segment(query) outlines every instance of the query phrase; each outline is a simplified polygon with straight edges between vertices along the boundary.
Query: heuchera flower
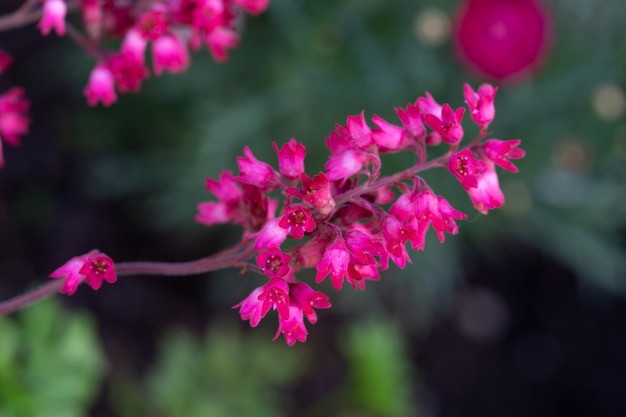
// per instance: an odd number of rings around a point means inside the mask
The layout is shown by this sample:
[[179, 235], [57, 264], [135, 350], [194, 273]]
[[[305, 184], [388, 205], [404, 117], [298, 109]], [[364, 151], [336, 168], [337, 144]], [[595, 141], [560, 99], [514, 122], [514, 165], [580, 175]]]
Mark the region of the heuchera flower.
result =
[[525, 157], [525, 151], [517, 146], [521, 143], [521, 140], [513, 140], [503, 141], [495, 139], [485, 141], [482, 148], [486, 156], [494, 163], [506, 170], [517, 173], [519, 169], [508, 159], [519, 159]]
[[43, 36], [46, 36], [54, 29], [59, 36], [65, 35], [65, 18], [67, 10], [67, 4], [62, 0], [45, 0], [43, 6], [43, 12], [42, 17], [38, 25]]
[[168, 29], [169, 25], [163, 10], [155, 9], [142, 14], [139, 19], [136, 26], [142, 36], [146, 39], [154, 41], [163, 35]]
[[333, 243], [327, 247], [321, 261], [317, 265], [316, 269], [317, 271], [315, 280], [316, 284], [321, 282], [330, 274], [331, 283], [336, 290], [341, 289], [344, 278], [347, 274], [347, 270], [350, 259], [350, 253], [345, 244], [344, 240], [341, 236], [337, 236]]
[[301, 173], [301, 180], [302, 190], [294, 188], [285, 189], [287, 193], [303, 200], [309, 203], [323, 215], [329, 214], [335, 208], [335, 202], [330, 192], [328, 179], [324, 173], [322, 172], [311, 179], [306, 173]]
[[112, 73], [108, 66], [100, 63], [91, 72], [88, 83], [83, 92], [87, 99], [89, 106], [96, 106], [100, 101], [106, 108], [117, 101], [117, 97], [114, 86], [114, 78]]
[[464, 88], [464, 97], [470, 111], [470, 114], [475, 123], [484, 131], [495, 117], [495, 112], [494, 99], [498, 89], [496, 86], [495, 88], [488, 84], [483, 84], [479, 86], [478, 91], [474, 91], [472, 87], [465, 83]]
[[173, 74], [186, 71], [189, 65], [189, 54], [185, 43], [181, 37], [174, 33], [165, 33], [152, 42], [152, 51], [154, 72], [158, 77], [165, 70]]
[[[417, 240], [412, 242], [414, 249], [418, 250], [424, 248], [425, 235], [431, 223], [436, 232], [440, 242], [443, 243], [445, 238], [444, 231], [453, 234], [458, 233], [458, 228], [454, 220], [462, 220], [467, 218], [466, 215], [454, 209], [443, 197], [434, 195], [429, 189], [416, 195], [415, 200], [415, 219], [417, 222]], [[475, 188], [470, 189], [475, 191]]]
[[477, 187], [478, 182], [476, 176], [483, 172], [485, 168], [485, 164], [483, 161], [475, 159], [472, 153], [468, 148], [452, 155], [449, 160], [448, 167], [450, 171], [459, 181], [462, 185], [464, 189], [474, 188]]
[[461, 123], [465, 110], [465, 108], [458, 108], [455, 112], [447, 103], [442, 106], [441, 117], [438, 117], [433, 114], [425, 114], [425, 123], [432, 129], [439, 133], [444, 141], [450, 144], [455, 145], [459, 143], [463, 138], [464, 132]]
[[371, 130], [366, 121], [363, 112], [359, 115], [352, 115], [347, 118], [346, 128], [350, 135], [353, 145], [358, 149], [366, 149], [373, 144], [373, 139], [371, 135]]
[[[0, 137], [3, 141], [12, 146], [17, 146], [20, 142], [20, 136], [24, 135], [28, 132], [29, 122], [27, 114], [30, 104], [28, 100], [24, 98], [24, 90], [20, 87], [13, 87], [0, 96]], [[1, 143], [0, 141], [0, 167], [4, 166], [4, 161]]]
[[294, 345], [296, 341], [305, 342], [307, 338], [308, 333], [303, 320], [303, 310], [298, 306], [289, 306], [289, 317], [286, 319], [279, 315], [279, 326], [274, 339], [275, 341], [282, 333], [288, 346]]
[[311, 324], [315, 324], [317, 321], [317, 316], [314, 308], [319, 309], [331, 308], [331, 304], [328, 299], [328, 296], [321, 292], [312, 290], [310, 286], [305, 283], [299, 282], [289, 284], [290, 292], [290, 305], [299, 306], [300, 308]]
[[122, 92], [135, 92], [139, 91], [142, 81], [148, 77], [149, 73], [148, 69], [145, 65], [145, 50], [148, 43], [136, 29], [131, 29], [126, 34], [119, 53], [110, 58], [110, 68], [114, 76], [118, 89]]
[[290, 180], [295, 180], [300, 178], [300, 176], [304, 171], [304, 159], [306, 154], [306, 150], [303, 144], [298, 142], [293, 138], [291, 138], [288, 143], [283, 145], [280, 150], [275, 142], [271, 143], [278, 157], [279, 170], [283, 177]]
[[240, 174], [237, 180], [243, 183], [263, 188], [263, 187], [272, 186], [279, 182], [278, 175], [271, 166], [258, 160], [253, 154], [249, 147], [244, 147], [244, 157], [238, 157], [237, 162], [240, 172]]
[[256, 240], [253, 248], [258, 251], [272, 247], [279, 247], [288, 235], [288, 230], [287, 230], [279, 225], [279, 219], [272, 219], [266, 223], [264, 227], [260, 230], [256, 236]]
[[280, 218], [279, 225], [282, 228], [287, 230], [291, 236], [297, 239], [302, 239], [305, 232], [311, 232], [315, 229], [316, 225], [309, 210], [299, 204], [295, 206], [289, 206], [285, 208], [285, 214]]
[[239, 37], [237, 33], [232, 30], [225, 27], [218, 26], [206, 35], [205, 42], [214, 60], [218, 62], [225, 62], [228, 58], [227, 49], [233, 49], [239, 44]]
[[88, 34], [93, 38], [99, 38], [102, 32], [103, 14], [103, 9], [100, 0], [79, 0], [83, 23]]
[[465, 0], [460, 2], [459, 12], [454, 25], [454, 38], [456, 50], [461, 60], [471, 68], [486, 76], [500, 80], [510, 80], [523, 78], [540, 65], [550, 40], [550, 20], [543, 2], [539, 0]]
[[361, 172], [365, 163], [368, 161], [373, 161], [376, 159], [367, 153], [357, 150], [350, 150], [337, 155], [333, 155], [329, 157], [329, 161], [325, 165], [327, 172], [327, 176], [329, 180], [345, 180], [350, 177]]
[[84, 280], [95, 290], [99, 289], [104, 281], [111, 283], [116, 282], [117, 278], [112, 259], [96, 250], [94, 250], [86, 254], [71, 259], [65, 264], [50, 274], [50, 278], [66, 278], [60, 293], [71, 295], [75, 293], [80, 283]]
[[266, 275], [273, 278], [283, 278], [289, 271], [289, 263], [291, 256], [281, 252], [278, 247], [272, 247], [256, 256], [256, 261], [259, 266]]
[[399, 108], [395, 108], [395, 112], [402, 123], [407, 132], [417, 139], [422, 139], [426, 134], [426, 129], [423, 123], [422, 116], [419, 109], [417, 101], [415, 104], [408, 104], [405, 109]]
[[477, 187], [468, 189], [467, 192], [475, 208], [482, 214], [487, 214], [488, 210], [499, 208], [504, 204], [504, 196], [500, 188], [497, 173], [496, 173], [494, 164], [490, 161], [486, 161], [486, 168], [477, 178], [478, 182]]

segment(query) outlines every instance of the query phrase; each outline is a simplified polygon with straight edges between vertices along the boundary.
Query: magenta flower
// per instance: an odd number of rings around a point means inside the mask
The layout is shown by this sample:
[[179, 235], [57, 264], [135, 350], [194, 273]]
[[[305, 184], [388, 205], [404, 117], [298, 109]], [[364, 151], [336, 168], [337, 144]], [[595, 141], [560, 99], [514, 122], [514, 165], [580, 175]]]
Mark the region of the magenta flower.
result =
[[154, 73], [158, 76], [165, 70], [173, 74], [186, 71], [189, 65], [189, 53], [183, 39], [178, 35], [174, 33], [165, 33], [152, 42], [152, 52]]
[[135, 27], [136, 27], [143, 38], [148, 40], [155, 41], [165, 33], [168, 29], [169, 24], [168, 23], [164, 11], [158, 9], [154, 9], [142, 14], [139, 18]]
[[256, 261], [259, 266], [266, 275], [272, 278], [283, 278], [289, 271], [289, 263], [291, 256], [281, 252], [278, 247], [272, 247], [256, 256]]
[[483, 84], [479, 86], [478, 91], [474, 91], [470, 85], [466, 84], [464, 86], [464, 97], [470, 111], [470, 114], [475, 123], [484, 131], [495, 117], [495, 111], [494, 100], [498, 87], [493, 87], [489, 84]]
[[290, 304], [289, 297], [289, 287], [287, 282], [281, 278], [271, 278], [263, 287], [257, 298], [262, 303], [261, 312], [261, 316], [264, 317], [271, 308], [275, 309], [279, 312], [279, 317], [283, 319], [288, 319], [290, 313], [289, 308]]
[[347, 271], [347, 280], [350, 285], [355, 289], [365, 290], [365, 280], [375, 280], [375, 281], [380, 279], [380, 274], [378, 268], [378, 264], [361, 264], [352, 260], [349, 264]]
[[345, 234], [345, 244], [354, 258], [361, 264], [365, 265], [377, 263], [373, 256], [383, 256], [384, 250], [380, 240], [368, 235], [360, 230], [352, 229]]
[[381, 260], [381, 268], [384, 270], [388, 268], [388, 258], [390, 257], [399, 268], [403, 269], [407, 261], [411, 264], [411, 260], [406, 250], [405, 244], [408, 240], [415, 241], [417, 237], [412, 229], [403, 225], [395, 216], [390, 215], [384, 217], [380, 224], [381, 230], [385, 243], [385, 248], [387, 252], [387, 256], [383, 256]]
[[330, 274], [332, 286], [337, 290], [340, 290], [342, 286], [344, 278], [347, 274], [347, 270], [350, 259], [350, 253], [345, 244], [344, 240], [341, 236], [337, 236], [333, 243], [326, 248], [322, 260], [316, 265], [316, 275], [315, 282], [320, 283]]
[[258, 287], [252, 291], [249, 296], [239, 303], [233, 306], [232, 308], [240, 308], [239, 313], [242, 320], [249, 320], [251, 327], [256, 327], [267, 312], [263, 313], [263, 308], [264, 302], [259, 300], [259, 295], [264, 291], [264, 287]]
[[371, 135], [371, 130], [366, 121], [364, 115], [364, 111], [359, 115], [350, 115], [347, 119], [346, 127], [350, 134], [351, 139], [354, 146], [358, 149], [366, 149], [373, 144], [373, 139]]
[[330, 156], [328, 161], [325, 165], [327, 172], [327, 176], [329, 180], [340, 180], [344, 181], [354, 175], [358, 174], [362, 171], [365, 164], [368, 160], [374, 160], [374, 158], [368, 153], [357, 150], [350, 150], [337, 155]]
[[454, 26], [455, 47], [460, 59], [471, 68], [484, 75], [499, 80], [520, 79], [527, 76], [540, 65], [550, 40], [550, 20], [542, 0], [463, 0]]
[[232, 172], [228, 170], [223, 170], [220, 175], [220, 179], [216, 180], [208, 177], [205, 182], [205, 188], [216, 196], [220, 200], [231, 205], [237, 203], [242, 199], [243, 195], [242, 191]]
[[262, 229], [258, 232], [254, 247], [255, 251], [263, 250], [272, 247], [279, 247], [283, 241], [287, 238], [289, 231], [279, 225], [279, 219], [272, 219], [265, 224]]
[[478, 185], [477, 176], [485, 170], [486, 165], [483, 161], [475, 159], [472, 153], [468, 148], [452, 155], [449, 160], [448, 167], [450, 171], [459, 181], [462, 185], [464, 189], [474, 188]]
[[237, 162], [240, 172], [240, 174], [237, 180], [243, 183], [256, 186], [261, 188], [275, 186], [279, 181], [278, 175], [271, 166], [256, 159], [249, 147], [244, 147], [244, 157], [238, 157]]
[[225, 62], [228, 58], [227, 49], [234, 49], [239, 43], [239, 35], [234, 31], [225, 27], [219, 26], [208, 32], [205, 38], [205, 42], [213, 58], [217, 62]]
[[478, 183], [476, 188], [471, 188], [467, 190], [469, 196], [475, 208], [482, 214], [487, 214], [488, 210], [499, 208], [504, 204], [504, 196], [500, 188], [497, 174], [493, 163], [489, 161], [486, 161], [486, 169], [477, 177]]
[[438, 104], [430, 93], [426, 92], [424, 97], [418, 97], [416, 102], [419, 111], [422, 115], [431, 114], [437, 118], [441, 118], [442, 112], [442, 106]]
[[525, 157], [525, 151], [517, 146], [522, 142], [519, 139], [515, 140], [503, 141], [495, 139], [485, 141], [482, 148], [486, 156], [494, 163], [506, 170], [517, 173], [519, 169], [508, 159], [519, 159]]
[[[27, 115], [30, 106], [30, 102], [24, 98], [24, 89], [20, 87], [13, 87], [0, 96], [0, 137], [3, 141], [12, 146], [17, 146], [20, 142], [20, 136], [24, 135], [28, 132], [29, 126], [29, 119]], [[0, 141], [0, 167], [4, 166], [4, 160], [1, 143]]]
[[282, 176], [287, 179], [292, 180], [299, 179], [301, 174], [304, 172], [304, 160], [306, 153], [306, 149], [304, 145], [298, 142], [293, 138], [291, 138], [288, 143], [283, 145], [279, 150], [275, 142], [272, 143], [274, 149], [278, 157], [279, 169]]
[[302, 206], [299, 205], [295, 206], [287, 206], [285, 209], [285, 213], [280, 219], [279, 223], [280, 227], [287, 230], [291, 236], [297, 239], [302, 239], [305, 232], [312, 232], [316, 226], [315, 222], [311, 216], [310, 211]]
[[394, 216], [402, 222], [405, 223], [411, 220], [415, 215], [415, 200], [414, 202], [415, 194], [413, 193], [409, 193], [403, 194], [392, 204], [388, 212]]
[[347, 151], [355, 149], [355, 147], [352, 141], [349, 130], [344, 126], [336, 124], [336, 129], [331, 132], [326, 140], [326, 144], [332, 155], [333, 154], [340, 154]]
[[111, 283], [116, 282], [117, 278], [112, 259], [96, 250], [94, 250], [86, 254], [73, 258], [50, 274], [50, 278], [66, 278], [60, 293], [71, 295], [75, 293], [80, 283], [84, 280], [95, 290], [99, 289], [104, 281]]
[[121, 93], [139, 91], [142, 81], [149, 76], [149, 71], [145, 64], [145, 50], [148, 43], [136, 29], [131, 29], [126, 33], [119, 53], [110, 58], [109, 68], [112, 72], [118, 88]]
[[452, 145], [458, 144], [463, 138], [464, 132], [461, 123], [465, 110], [465, 108], [458, 108], [455, 112], [447, 103], [442, 106], [441, 117], [438, 117], [433, 114], [425, 114], [425, 123], [431, 128], [441, 135], [442, 140]]
[[65, 18], [67, 10], [67, 4], [62, 0], [45, 0], [43, 6], [43, 14], [38, 26], [43, 36], [47, 35], [54, 29], [58, 35], [61, 36], [65, 34]]
[[395, 111], [398, 117], [407, 131], [411, 135], [416, 139], [421, 140], [426, 134], [426, 129], [423, 123], [423, 119], [419, 109], [417, 101], [415, 104], [408, 104], [405, 109], [399, 108], [395, 108]]
[[445, 238], [444, 233], [457, 234], [458, 228], [454, 219], [462, 220], [468, 217], [466, 215], [454, 209], [443, 197], [434, 195], [430, 189], [422, 192], [415, 197], [415, 202], [416, 216], [414, 220], [417, 224], [417, 240], [412, 242], [413, 248], [419, 250], [424, 249], [424, 241], [426, 233], [431, 223], [437, 234], [439, 240], [442, 244]]
[[335, 208], [335, 202], [331, 194], [328, 179], [324, 173], [322, 172], [311, 179], [306, 173], [302, 173], [300, 178], [302, 187], [302, 189], [290, 188], [285, 190], [287, 193], [303, 200], [307, 202], [317, 209], [322, 215], [328, 215]]
[[303, 320], [303, 311], [300, 306], [294, 305], [289, 306], [289, 317], [286, 319], [279, 315], [279, 326], [274, 338], [275, 341], [282, 333], [288, 346], [295, 345], [296, 341], [305, 342], [307, 338], [308, 333]]
[[388, 122], [376, 115], [375, 114], [372, 118], [373, 123], [378, 127], [372, 133], [372, 138], [378, 147], [380, 152], [398, 152], [410, 147], [413, 142], [411, 138], [407, 136], [404, 129]]
[[114, 86], [114, 79], [113, 74], [109, 68], [106, 65], [99, 63], [91, 72], [88, 83], [83, 92], [87, 99], [89, 106], [96, 106], [100, 101], [106, 108], [117, 101], [117, 97]]
[[319, 309], [326, 309], [331, 307], [331, 304], [328, 299], [328, 296], [321, 292], [312, 290], [310, 286], [305, 283], [297, 282], [298, 283], [289, 284], [290, 294], [290, 305], [299, 307], [307, 318], [311, 324], [315, 324], [317, 320], [317, 316], [314, 308]]

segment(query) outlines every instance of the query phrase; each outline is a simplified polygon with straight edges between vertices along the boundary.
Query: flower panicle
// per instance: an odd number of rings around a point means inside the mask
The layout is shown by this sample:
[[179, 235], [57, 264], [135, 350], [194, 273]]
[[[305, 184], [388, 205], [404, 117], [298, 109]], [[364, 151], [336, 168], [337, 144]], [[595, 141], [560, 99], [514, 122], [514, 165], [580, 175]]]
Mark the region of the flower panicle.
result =
[[[487, 128], [495, 116], [494, 100], [498, 88], [485, 83], [475, 90], [466, 83], [463, 96], [467, 106], [454, 109], [449, 103], [439, 104], [429, 92], [404, 108], [395, 108], [400, 124], [394, 124], [374, 114], [371, 127], [363, 112], [347, 117], [345, 125], [337, 125], [325, 140], [330, 154], [324, 170], [311, 177], [304, 170], [305, 146], [292, 138], [282, 147], [273, 142], [279, 169], [257, 159], [246, 146], [244, 156], [238, 158], [239, 176], [225, 170], [219, 180], [207, 179], [208, 189], [218, 200], [200, 203], [197, 220], [207, 225], [229, 222], [243, 226], [245, 239], [253, 239], [257, 266], [269, 281], [236, 306], [240, 309], [240, 316], [255, 326], [271, 310], [277, 310], [279, 319], [278, 336], [283, 335], [289, 345], [305, 341], [308, 334], [302, 317], [314, 323], [317, 319], [313, 308], [330, 308], [328, 297], [297, 279], [299, 269], [315, 268], [315, 284], [321, 284], [328, 276], [331, 287], [339, 291], [345, 282], [355, 289], [365, 289], [366, 281], [380, 280], [380, 272], [389, 268], [391, 262], [402, 269], [411, 261], [406, 243], [414, 250], [424, 250], [427, 231], [432, 228], [442, 244], [446, 235], [458, 234], [458, 222], [468, 217], [456, 209], [441, 195], [437, 195], [419, 174], [424, 170], [436, 167], [445, 168], [457, 179], [478, 212], [484, 214], [505, 204], [495, 166], [517, 173], [517, 168], [510, 160], [524, 157], [519, 140], [488, 139]], [[415, 153], [415, 164], [390, 175], [381, 176], [382, 154], [399, 152]], [[479, 130], [478, 137], [464, 147], [463, 115], [467, 110]], [[450, 149], [441, 156], [428, 158], [429, 149], [435, 146], [446, 146]]]

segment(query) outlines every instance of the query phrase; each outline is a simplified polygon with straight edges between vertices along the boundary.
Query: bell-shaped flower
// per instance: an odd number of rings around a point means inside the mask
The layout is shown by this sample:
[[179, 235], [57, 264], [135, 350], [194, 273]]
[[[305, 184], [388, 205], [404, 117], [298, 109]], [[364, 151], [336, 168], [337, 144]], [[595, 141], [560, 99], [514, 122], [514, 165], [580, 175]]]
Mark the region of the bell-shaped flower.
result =
[[478, 183], [477, 180], [477, 175], [481, 174], [485, 169], [486, 165], [483, 161], [475, 159], [472, 153], [469, 149], [464, 149], [463, 151], [453, 154], [450, 158], [448, 164], [448, 169], [459, 181], [465, 190], [476, 187]]
[[287, 144], [285, 144], [279, 149], [275, 142], [272, 143], [274, 149], [278, 157], [279, 169], [282, 176], [287, 179], [292, 180], [299, 179], [301, 174], [304, 172], [304, 161], [306, 153], [306, 149], [304, 145], [298, 142], [292, 137]]
[[482, 147], [483, 151], [489, 160], [506, 170], [517, 173], [519, 169], [508, 159], [519, 159], [525, 157], [525, 151], [517, 146], [522, 142], [518, 139], [505, 141], [494, 139], [485, 141]]

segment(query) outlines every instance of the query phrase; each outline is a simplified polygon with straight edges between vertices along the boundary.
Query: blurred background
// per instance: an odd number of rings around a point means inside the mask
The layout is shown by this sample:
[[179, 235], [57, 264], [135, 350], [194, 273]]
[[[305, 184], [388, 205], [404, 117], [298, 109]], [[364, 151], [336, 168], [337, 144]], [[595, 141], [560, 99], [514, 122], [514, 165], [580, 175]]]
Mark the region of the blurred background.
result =
[[[442, 246], [430, 235], [424, 252], [410, 254], [414, 263], [403, 270], [392, 267], [362, 292], [322, 285], [334, 308], [321, 311], [306, 343], [288, 348], [282, 340], [272, 341], [276, 324], [273, 312], [254, 330], [232, 308], [263, 280], [231, 269], [193, 277], [127, 277], [96, 292], [83, 287], [72, 297], [59, 296], [14, 315], [0, 318], [0, 417], [149, 416], [161, 417], [248, 416], [381, 416], [461, 417], [626, 416], [626, 301], [626, 99], [626, 4], [621, 0], [544, 0], [540, 14], [521, 11], [528, 0], [394, 0], [273, 0], [267, 13], [244, 21], [242, 42], [226, 64], [214, 64], [206, 52], [196, 53], [186, 74], [148, 79], [139, 94], [122, 96], [111, 108], [87, 108], [82, 92], [94, 62], [67, 38], [41, 37], [34, 26], [0, 34], [0, 46], [15, 57], [15, 65], [0, 79], [1, 92], [11, 85], [24, 86], [31, 101], [32, 131], [18, 148], [5, 148], [6, 167], [0, 173], [0, 299], [6, 299], [46, 280], [48, 274], [71, 257], [97, 247], [118, 261], [143, 260], [182, 261], [209, 255], [239, 240], [241, 230], [228, 226], [207, 228], [193, 222], [197, 203], [212, 198], [204, 189], [205, 177], [217, 177], [223, 168], [236, 169], [236, 158], [247, 144], [259, 158], [275, 163], [271, 142], [283, 143], [293, 136], [307, 146], [307, 172], [316, 173], [326, 161], [325, 137], [349, 115], [363, 111], [397, 122], [392, 108], [404, 106], [429, 90], [440, 103], [463, 106], [462, 85], [489, 81], [500, 86], [496, 99], [497, 116], [490, 129], [498, 139], [520, 138], [528, 156], [517, 163], [520, 175], [499, 171], [507, 205], [484, 216], [477, 214], [454, 178], [442, 171], [425, 173], [430, 185], [470, 218]], [[454, 40], [454, 23], [463, 15], [490, 16], [485, 10], [499, 10], [482, 25], [499, 24], [516, 35], [493, 46], [469, 29], [463, 40]], [[460, 57], [472, 43], [489, 50], [484, 61]], [[7, 1], [0, 12], [13, 10], [21, 2]], [[467, 11], [478, 3], [493, 3], [486, 9]]]

